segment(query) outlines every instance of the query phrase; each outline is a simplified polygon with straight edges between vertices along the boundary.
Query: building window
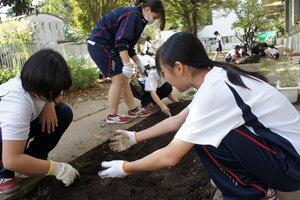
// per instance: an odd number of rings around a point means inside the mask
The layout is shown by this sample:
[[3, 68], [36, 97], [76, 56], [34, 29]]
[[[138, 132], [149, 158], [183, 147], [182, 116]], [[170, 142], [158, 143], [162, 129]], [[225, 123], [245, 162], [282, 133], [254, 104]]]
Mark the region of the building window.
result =
[[49, 22], [49, 30], [51, 30], [51, 22]]
[[41, 22], [41, 29], [44, 30], [44, 22]]

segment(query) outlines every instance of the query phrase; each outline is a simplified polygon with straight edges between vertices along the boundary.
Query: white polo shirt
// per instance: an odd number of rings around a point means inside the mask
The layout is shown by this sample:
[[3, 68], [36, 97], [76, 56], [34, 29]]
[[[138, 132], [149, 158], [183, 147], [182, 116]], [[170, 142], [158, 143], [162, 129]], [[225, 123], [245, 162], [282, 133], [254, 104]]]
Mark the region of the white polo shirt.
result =
[[[289, 141], [294, 147], [299, 155], [300, 151], [300, 117], [299, 113], [286, 97], [270, 85], [264, 82], [255, 80], [242, 76], [242, 80], [249, 89], [234, 85], [227, 79], [226, 70], [215, 66], [206, 76], [203, 83], [195, 95], [189, 106], [189, 113], [185, 121], [175, 136], [175, 138], [191, 143], [205, 145], [211, 145], [218, 147], [224, 137], [232, 130], [245, 124], [245, 119], [242, 110], [239, 106], [244, 105], [248, 105], [252, 113], [256, 116], [258, 121], [268, 130], [267, 135], [275, 134], [280, 136]], [[236, 96], [241, 98], [240, 102], [236, 101]], [[250, 131], [252, 127], [247, 127]]]
[[39, 116], [40, 113], [46, 102], [31, 97], [23, 88], [19, 74], [16, 77], [1, 85], [0, 86], [0, 126], [2, 130], [2, 140], [27, 140], [29, 135], [30, 127], [30, 123]]

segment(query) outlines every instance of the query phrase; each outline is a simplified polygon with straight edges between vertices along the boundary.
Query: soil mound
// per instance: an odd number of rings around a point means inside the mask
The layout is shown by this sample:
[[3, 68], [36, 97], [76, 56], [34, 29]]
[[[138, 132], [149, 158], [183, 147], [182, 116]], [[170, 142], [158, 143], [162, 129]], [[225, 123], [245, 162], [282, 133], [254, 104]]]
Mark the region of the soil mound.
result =
[[[108, 200], [112, 199], [123, 200], [151, 200], [156, 199], [163, 200], [176, 199], [185, 200], [200, 199], [205, 200], [212, 199], [214, 194], [215, 190], [209, 183], [210, 178], [196, 153], [193, 149], [188, 153], [178, 165], [168, 168], [153, 172], [145, 172], [129, 176], [122, 179], [101, 179], [96, 173], [101, 170], [100, 162], [104, 161], [117, 160], [125, 160], [132, 161], [147, 155], [152, 152], [167, 145], [173, 139], [175, 132], [164, 136], [140, 143], [125, 151], [117, 153], [110, 151], [107, 142], [95, 148], [69, 163], [78, 170], [81, 176], [75, 183], [68, 187], [64, 187], [64, 185], [53, 177], [45, 177], [34, 190], [29, 193], [23, 200], [89, 200], [94, 200], [103, 199]], [[152, 126], [167, 117], [162, 112], [157, 112], [129, 129], [137, 131], [145, 129]], [[168, 105], [173, 115], [177, 114], [188, 105], [189, 101], [180, 102]]]

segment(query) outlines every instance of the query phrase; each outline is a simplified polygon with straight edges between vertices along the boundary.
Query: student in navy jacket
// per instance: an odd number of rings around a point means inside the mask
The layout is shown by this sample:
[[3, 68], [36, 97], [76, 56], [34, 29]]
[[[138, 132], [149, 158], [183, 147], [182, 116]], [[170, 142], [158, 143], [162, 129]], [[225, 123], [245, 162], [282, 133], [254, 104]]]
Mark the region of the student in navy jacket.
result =
[[[135, 105], [134, 99], [130, 88], [128, 79], [132, 76], [132, 71], [130, 63], [131, 58], [137, 65], [139, 71], [142, 75], [145, 69], [137, 56], [134, 47], [141, 35], [146, 25], [152, 24], [156, 19], [160, 19], [160, 29], [163, 30], [165, 25], [165, 19], [164, 8], [161, 0], [137, 0], [134, 7], [121, 7], [107, 14], [98, 22], [87, 40], [89, 54], [102, 72], [105, 77], [110, 77], [112, 81], [108, 96], [109, 108], [109, 114], [106, 120], [109, 123], [125, 123], [130, 121], [134, 118], [148, 116], [151, 112]], [[119, 101], [121, 96], [122, 96], [129, 109], [127, 116], [117, 115]], [[142, 2], [143, 4], [139, 6]]]

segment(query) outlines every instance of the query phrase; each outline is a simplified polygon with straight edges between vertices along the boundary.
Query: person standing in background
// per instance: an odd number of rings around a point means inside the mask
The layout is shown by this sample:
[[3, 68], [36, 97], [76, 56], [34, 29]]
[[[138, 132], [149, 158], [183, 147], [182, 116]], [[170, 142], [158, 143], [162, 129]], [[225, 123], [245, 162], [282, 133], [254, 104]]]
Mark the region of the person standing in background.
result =
[[[152, 111], [145, 110], [141, 107], [137, 107], [134, 101], [133, 95], [130, 88], [129, 79], [133, 75], [130, 60], [131, 59], [135, 62], [141, 75], [144, 73], [144, 67], [136, 54], [134, 47], [141, 35], [146, 25], [153, 24], [156, 19], [160, 19], [160, 29], [163, 30], [165, 26], [165, 16], [163, 4], [160, 0], [137, 0], [134, 7], [121, 7], [107, 14], [98, 22], [87, 40], [89, 54], [97, 65], [105, 77], [110, 77], [112, 81], [109, 91], [108, 97], [109, 109], [109, 114], [106, 119], [106, 123], [126, 123], [137, 117], [144, 117], [150, 115]], [[127, 116], [119, 115], [118, 110], [119, 103], [121, 96], [122, 96], [129, 110]]]
[[222, 51], [222, 46], [223, 42], [219, 32], [217, 31], [215, 31], [214, 34], [216, 37], [216, 52], [215, 56], [213, 60], [217, 60], [218, 55], [221, 54], [225, 59], [225, 56]]

